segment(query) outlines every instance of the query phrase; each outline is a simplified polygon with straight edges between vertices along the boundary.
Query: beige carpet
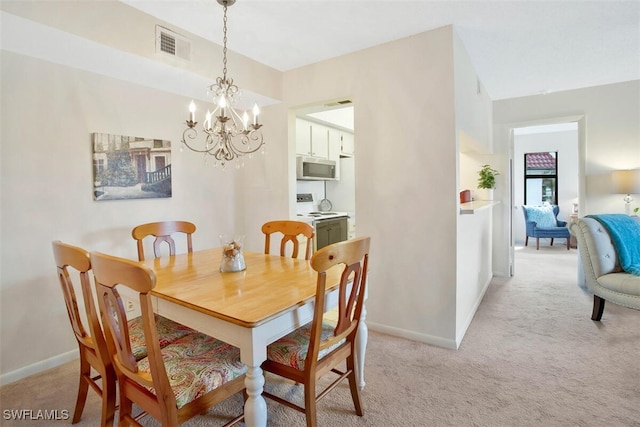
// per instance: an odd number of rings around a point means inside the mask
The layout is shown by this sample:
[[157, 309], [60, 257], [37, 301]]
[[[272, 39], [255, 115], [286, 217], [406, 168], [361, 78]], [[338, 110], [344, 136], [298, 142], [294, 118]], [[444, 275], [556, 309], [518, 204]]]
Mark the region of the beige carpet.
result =
[[[515, 278], [493, 280], [458, 352], [371, 332], [366, 361], [366, 387], [363, 393], [365, 414], [362, 418], [355, 416], [347, 386], [341, 386], [328, 395], [319, 405], [319, 426], [480, 426], [503, 427], [546, 426], [640, 426], [640, 312], [607, 303], [602, 322], [590, 321], [592, 298], [576, 286], [576, 250], [567, 251], [562, 245], [547, 247], [544, 242], [540, 249], [526, 248], [517, 251]], [[11, 421], [4, 418], [6, 409], [66, 409], [72, 412], [75, 399], [77, 366], [74, 362], [1, 388], [2, 426], [68, 425], [70, 421]], [[304, 416], [268, 400], [270, 426], [303, 426]], [[220, 425], [218, 414], [238, 412], [243, 401], [239, 396], [230, 402], [188, 422], [186, 426]], [[99, 421], [99, 399], [91, 392], [80, 426], [96, 426]], [[301, 387], [279, 382], [268, 376], [267, 386], [301, 398]], [[152, 420], [144, 420], [145, 425], [156, 426]]]

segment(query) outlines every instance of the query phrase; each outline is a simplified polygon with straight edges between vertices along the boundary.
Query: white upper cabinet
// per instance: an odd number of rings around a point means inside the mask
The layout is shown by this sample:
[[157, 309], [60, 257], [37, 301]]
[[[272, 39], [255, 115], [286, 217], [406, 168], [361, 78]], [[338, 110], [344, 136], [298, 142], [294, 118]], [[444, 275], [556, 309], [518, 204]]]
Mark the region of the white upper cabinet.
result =
[[296, 118], [296, 155], [308, 156], [327, 159], [329, 156], [328, 127], [320, 125], [302, 119]]
[[312, 156], [320, 158], [328, 159], [329, 155], [328, 128], [324, 126], [316, 124], [311, 124], [311, 140]]
[[346, 157], [350, 157], [355, 154], [355, 150], [354, 135], [348, 132], [341, 132], [341, 156]]
[[337, 157], [334, 159], [337, 160], [341, 157], [352, 157], [354, 154], [354, 137], [352, 133], [342, 131], [334, 128], [329, 128], [329, 150], [330, 158], [333, 159], [332, 154], [333, 150], [337, 152]]

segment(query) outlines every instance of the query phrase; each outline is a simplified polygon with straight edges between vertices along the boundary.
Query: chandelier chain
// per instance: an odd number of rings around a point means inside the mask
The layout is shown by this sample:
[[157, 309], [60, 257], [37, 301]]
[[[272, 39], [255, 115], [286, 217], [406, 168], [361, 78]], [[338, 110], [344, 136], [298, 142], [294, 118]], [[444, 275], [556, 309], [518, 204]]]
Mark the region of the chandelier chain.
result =
[[225, 3], [224, 7], [223, 28], [223, 79], [226, 83], [227, 67], [227, 6]]

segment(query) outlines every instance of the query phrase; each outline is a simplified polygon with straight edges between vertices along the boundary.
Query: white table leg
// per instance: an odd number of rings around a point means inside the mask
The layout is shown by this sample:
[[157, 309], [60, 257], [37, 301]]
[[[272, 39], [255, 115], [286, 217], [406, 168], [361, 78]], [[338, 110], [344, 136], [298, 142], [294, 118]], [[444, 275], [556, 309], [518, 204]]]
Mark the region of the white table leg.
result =
[[364, 376], [364, 365], [366, 349], [368, 338], [368, 329], [365, 322], [366, 314], [366, 306], [363, 306], [360, 322], [356, 336], [356, 354], [355, 361], [356, 375], [360, 389], [364, 389], [365, 385]]
[[265, 378], [262, 370], [259, 365], [258, 366], [250, 367], [246, 375], [245, 382], [246, 390], [248, 397], [244, 407], [245, 423], [246, 427], [266, 427], [267, 423], [267, 411], [265, 399], [262, 395]]

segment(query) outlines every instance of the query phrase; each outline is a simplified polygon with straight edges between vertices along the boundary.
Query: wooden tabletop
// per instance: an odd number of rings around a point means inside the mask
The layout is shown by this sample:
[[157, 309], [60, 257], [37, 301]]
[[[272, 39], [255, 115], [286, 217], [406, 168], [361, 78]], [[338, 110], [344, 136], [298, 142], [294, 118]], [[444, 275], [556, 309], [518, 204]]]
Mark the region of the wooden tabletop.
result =
[[[244, 252], [246, 271], [221, 273], [219, 269], [223, 248], [215, 248], [140, 262], [155, 270], [157, 285], [151, 293], [156, 297], [174, 302], [183, 306], [247, 327], [255, 327], [287, 311], [302, 305], [315, 297], [317, 274], [306, 260], [249, 252]], [[328, 272], [327, 283], [339, 284], [341, 270], [338, 266]]]

